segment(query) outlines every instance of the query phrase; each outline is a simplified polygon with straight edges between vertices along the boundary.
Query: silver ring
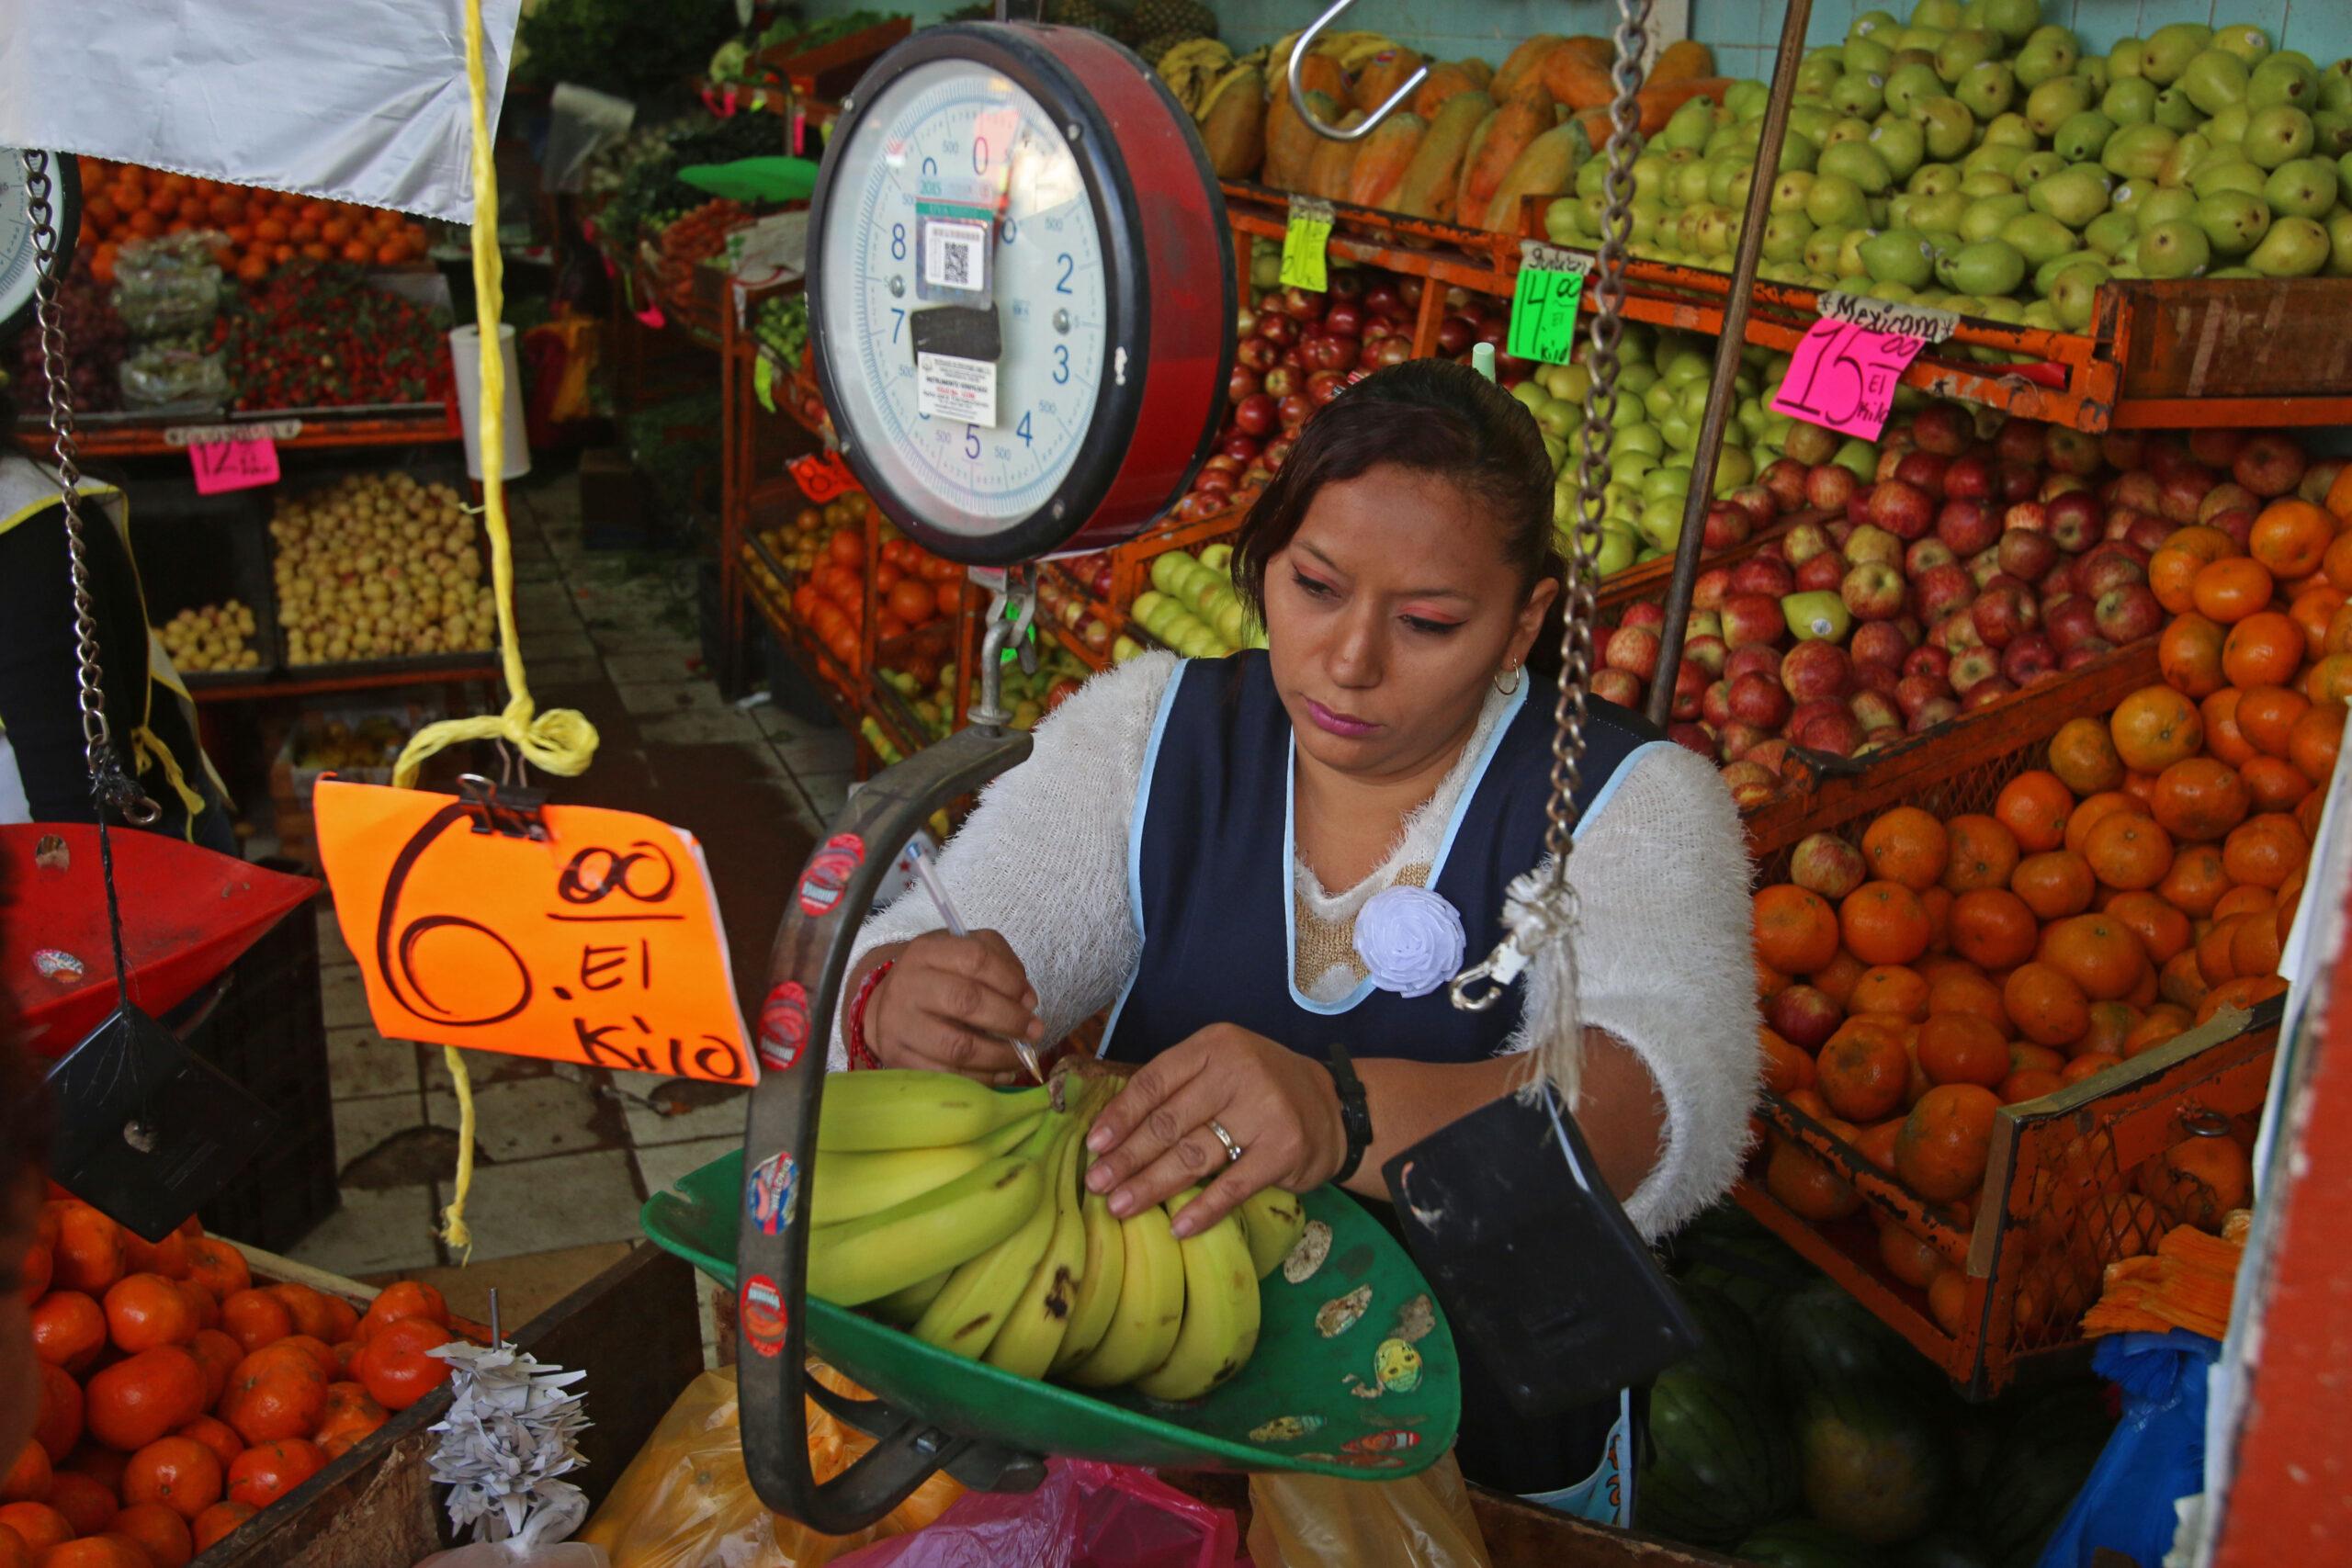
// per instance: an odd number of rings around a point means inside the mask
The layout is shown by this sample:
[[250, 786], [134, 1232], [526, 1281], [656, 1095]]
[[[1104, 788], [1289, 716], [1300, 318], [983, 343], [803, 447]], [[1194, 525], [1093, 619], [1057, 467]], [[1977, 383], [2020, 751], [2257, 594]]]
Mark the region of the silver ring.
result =
[[1207, 1122], [1208, 1129], [1224, 1146], [1229, 1164], [1236, 1162], [1242, 1158], [1244, 1150], [1216, 1120], [1213, 1119]]

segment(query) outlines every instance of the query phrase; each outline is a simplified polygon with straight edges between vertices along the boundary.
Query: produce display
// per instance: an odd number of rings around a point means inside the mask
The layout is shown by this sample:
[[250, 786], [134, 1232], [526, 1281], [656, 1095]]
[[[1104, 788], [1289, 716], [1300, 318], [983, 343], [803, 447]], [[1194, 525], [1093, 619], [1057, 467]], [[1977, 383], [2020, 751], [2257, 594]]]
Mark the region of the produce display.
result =
[[934, 1347], [1030, 1378], [1056, 1377], [1084, 1388], [1130, 1387], [1149, 1398], [1181, 1402], [1206, 1394], [1247, 1365], [1258, 1335], [1261, 1280], [1278, 1266], [1306, 1232], [1304, 1211], [1294, 1195], [1270, 1189], [1198, 1235], [1177, 1240], [1170, 1223], [1199, 1192], [1195, 1188], [1122, 1221], [1080, 1179], [1090, 1159], [1082, 1139], [1120, 1080], [1058, 1073], [1050, 1085], [1001, 1093], [968, 1080], [930, 1072], [875, 1070], [829, 1078], [809, 1183], [808, 1291], [841, 1306], [865, 1306]]
[[666, 297], [682, 297], [690, 290], [692, 270], [704, 261], [723, 252], [729, 234], [752, 221], [750, 209], [725, 198], [713, 198], [695, 208], [664, 226], [656, 243], [657, 286]]
[[482, 581], [482, 557], [474, 523], [457, 491], [440, 482], [422, 484], [407, 474], [352, 474], [320, 491], [278, 500], [270, 525], [278, 623], [286, 629], [288, 662], [293, 666], [487, 649], [495, 646], [496, 626], [492, 590]]
[[1188, 658], [1219, 658], [1245, 649], [1266, 647], [1264, 628], [1256, 624], [1236, 592], [1230, 578], [1231, 546], [1224, 544], [1208, 545], [1197, 558], [1185, 551], [1170, 551], [1155, 558], [1150, 572], [1154, 589], [1138, 594], [1131, 611], [1132, 620], [1158, 641]]
[[256, 1286], [243, 1253], [189, 1221], [159, 1244], [148, 1244], [86, 1203], [65, 1198], [45, 1203], [25, 1270], [32, 1343], [39, 1361], [39, 1415], [32, 1439], [0, 1464], [0, 1556], [12, 1562], [97, 1564], [184, 1563], [288, 1494], [447, 1379], [449, 1364], [427, 1352], [459, 1337], [437, 1290], [413, 1281], [387, 1286], [362, 1314], [345, 1300], [294, 1282]]
[[[69, 345], [69, 389], [76, 412], [107, 412], [119, 407], [122, 399], [118, 370], [129, 348], [129, 331], [111, 302], [111, 288], [98, 279], [85, 252], [77, 252], [74, 264], [58, 291], [60, 323]], [[12, 358], [20, 413], [46, 415], [47, 382], [38, 332], [28, 329], [17, 335]]]
[[445, 321], [405, 298], [375, 287], [358, 268], [305, 259], [279, 269], [264, 281], [250, 286], [216, 323], [216, 341], [224, 353], [239, 412], [350, 405], [441, 403], [455, 391]]
[[262, 650], [252, 644], [258, 626], [254, 610], [232, 597], [217, 605], [210, 604], [181, 610], [156, 631], [175, 669], [184, 673], [209, 673], [257, 669], [262, 662]]
[[795, 294], [763, 299], [752, 316], [752, 332], [756, 342], [789, 371], [799, 367], [809, 339], [808, 305], [805, 294]]
[[130, 241], [182, 233], [199, 234], [226, 273], [247, 282], [259, 281], [278, 266], [302, 257], [316, 262], [334, 260], [362, 265], [393, 265], [424, 261], [430, 242], [424, 226], [401, 213], [198, 178], [90, 157], [79, 159], [84, 198], [79, 243], [90, 254], [97, 281], [111, 286], [120, 247]]
[[[786, 565], [801, 563], [805, 577], [789, 590], [792, 613], [844, 671], [854, 673], [862, 664], [861, 642], [868, 570], [865, 534], [865, 497], [859, 493], [842, 497], [822, 509], [804, 508], [794, 526], [800, 544]], [[953, 616], [960, 599], [964, 576], [962, 568], [927, 552], [887, 525], [878, 558], [871, 563], [877, 641], [894, 646], [911, 633]], [[813, 512], [830, 532], [797, 532]]]

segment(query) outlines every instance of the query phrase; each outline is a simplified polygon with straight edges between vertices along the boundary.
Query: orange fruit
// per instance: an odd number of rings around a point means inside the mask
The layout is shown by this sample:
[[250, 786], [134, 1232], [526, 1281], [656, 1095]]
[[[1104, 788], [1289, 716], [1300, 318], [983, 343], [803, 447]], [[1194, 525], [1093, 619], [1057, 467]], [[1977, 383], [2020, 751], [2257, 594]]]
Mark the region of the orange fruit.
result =
[[223, 1465], [218, 1454], [205, 1443], [188, 1437], [173, 1435], [151, 1443], [132, 1455], [124, 1473], [123, 1498], [127, 1504], [162, 1504], [185, 1519], [193, 1519], [202, 1509], [220, 1500], [225, 1483]]
[[2225, 631], [2218, 623], [2193, 612], [2174, 617], [2160, 635], [2158, 648], [2158, 669], [2166, 685], [2193, 698], [2200, 698], [2230, 683], [2224, 671]]
[[123, 1274], [123, 1233], [116, 1223], [97, 1210], [77, 1201], [66, 1201], [57, 1205], [58, 1235], [53, 1247], [53, 1287], [98, 1297]]
[[200, 1416], [179, 1428], [174, 1436], [195, 1439], [212, 1450], [225, 1471], [226, 1467], [245, 1446], [232, 1429], [215, 1416]]
[[2107, 726], [2096, 718], [2079, 717], [2068, 720], [2052, 737], [2048, 747], [2049, 769], [2078, 797], [2114, 788], [2120, 782], [2124, 769]]
[[2074, 793], [2054, 773], [2040, 769], [2025, 772], [2004, 786], [1995, 803], [1993, 817], [2010, 832], [2021, 852], [2030, 854], [2057, 850], [2064, 842], [2065, 823], [2075, 803]]
[[2291, 817], [2268, 812], [2251, 818], [2232, 831], [2223, 845], [2223, 864], [2233, 884], [2276, 888], [2306, 862], [2309, 847], [2303, 832]]
[[268, 1287], [269, 1292], [287, 1306], [297, 1334], [308, 1336], [324, 1342], [335, 1328], [335, 1317], [329, 1304], [329, 1298], [313, 1288], [300, 1283], [286, 1282]]
[[1932, 1084], [1973, 1083], [1991, 1089], [2012, 1070], [2008, 1047], [2000, 1031], [1979, 1015], [1965, 1013], [1935, 1013], [1921, 1024], [1915, 1050], [1920, 1068]]
[[2245, 737], [2237, 722], [2242, 695], [2235, 688], [2226, 687], [2201, 700], [2199, 712], [2205, 729], [2205, 752], [2234, 766], [2240, 766], [2256, 753], [2256, 749]]
[[153, 1568], [184, 1568], [192, 1560], [195, 1549], [188, 1524], [178, 1513], [160, 1503], [129, 1505], [119, 1513], [108, 1528], [108, 1535], [127, 1538], [144, 1552]]
[[2079, 854], [2092, 829], [2106, 817], [2118, 811], [2137, 812], [2144, 809], [2135, 795], [2118, 790], [2102, 792], [2086, 797], [2077, 805], [2068, 822], [2065, 849]]
[[1869, 1021], [1849, 1021], [1822, 1048], [1816, 1059], [1816, 1090], [1832, 1111], [1840, 1117], [1856, 1122], [1874, 1122], [1889, 1115], [1901, 1107], [1909, 1075], [1910, 1060], [1898, 1036], [1886, 1028], [1871, 1026]]
[[1993, 1122], [2000, 1103], [1990, 1090], [1979, 1085], [1955, 1083], [1934, 1087], [1911, 1108], [1896, 1142], [1896, 1172], [1912, 1190], [1933, 1201], [1961, 1199], [1976, 1190], [1983, 1181]]
[[2254, 886], [2245, 886], [2230, 888], [2216, 904], [2212, 918], [2215, 922], [2234, 915], [2269, 912], [2276, 908], [2277, 898], [2272, 889]]
[[2118, 754], [2128, 768], [2158, 773], [2172, 763], [2196, 753], [2203, 742], [2203, 725], [2197, 706], [2180, 693], [2165, 686], [2152, 686], [2132, 693], [2119, 705], [2109, 722]]
[[2179, 1140], [2141, 1169], [2139, 1186], [2170, 1222], [2216, 1230], [2230, 1211], [2245, 1206], [2251, 1196], [2251, 1168], [2247, 1154], [2232, 1137], [2189, 1137]]
[[2193, 933], [2189, 918], [2152, 891], [2126, 891], [2110, 899], [2100, 913], [2126, 927], [2137, 939], [2151, 963], [2161, 964], [2189, 945]]
[[250, 1270], [242, 1254], [232, 1244], [210, 1237], [199, 1236], [189, 1239], [186, 1244], [191, 1279], [205, 1286], [218, 1301], [251, 1286]]
[[1966, 1325], [1968, 1309], [1968, 1280], [1960, 1268], [1946, 1268], [1930, 1280], [1927, 1291], [1930, 1314], [1944, 1334], [1958, 1338]]
[[2173, 616], [2194, 612], [2193, 585], [2196, 575], [2207, 564], [2234, 551], [2235, 547], [2229, 536], [2217, 529], [2197, 527], [2179, 530], [2148, 562], [2148, 584], [2163, 608]]
[[250, 1445], [276, 1439], [306, 1437], [315, 1427], [325, 1404], [326, 1390], [332, 1375], [311, 1356], [300, 1347], [272, 1346], [248, 1355], [234, 1371], [219, 1405], [219, 1415]]
[[1948, 950], [1949, 918], [1953, 899], [1953, 893], [1940, 886], [1920, 891], [1918, 897], [1923, 912], [1927, 917], [1929, 931], [1928, 949], [1930, 953], [1941, 953]]
[[[1815, 1070], [1813, 1056], [1769, 1028], [1758, 1030], [1764, 1066], [1763, 1076], [1764, 1087], [1770, 1092], [1784, 1096], [1811, 1086], [1815, 1080]], [[335, 1390], [349, 1385], [339, 1383], [330, 1387], [330, 1404]]]
[[1871, 881], [1857, 888], [1841, 902], [1838, 910], [1838, 929], [1847, 949], [1866, 964], [1905, 964], [1927, 952], [1932, 932], [1929, 918], [1917, 893], [1905, 885], [1891, 881]]
[[2352, 652], [2332, 652], [2315, 662], [2304, 675], [2302, 690], [2314, 705], [2341, 706], [2352, 698]]
[[1951, 940], [1954, 950], [1965, 958], [1989, 970], [2004, 969], [2032, 957], [2039, 930], [2035, 913], [2018, 895], [2005, 888], [1979, 887], [1959, 895], [1951, 916]]
[[41, 1385], [38, 1412], [31, 1434], [54, 1463], [63, 1461], [80, 1439], [84, 1424], [84, 1397], [80, 1384], [64, 1369], [39, 1361], [36, 1371]]
[[2235, 977], [2233, 953], [2234, 935], [2238, 925], [2250, 917], [2245, 914], [2233, 914], [2217, 919], [2198, 940], [2195, 950], [2199, 976], [2209, 987]]
[[2239, 771], [2253, 807], [2260, 813], [2290, 812], [2313, 788], [2301, 769], [2283, 759], [2258, 755], [2242, 765]]
[[2012, 971], [2003, 986], [2003, 1004], [2018, 1030], [2030, 1040], [2052, 1046], [2066, 1044], [2080, 1037], [2088, 1026], [2088, 999], [2080, 986], [2064, 971], [2048, 963], [2030, 962]]
[[2068, 1047], [2071, 1055], [2077, 1055], [2093, 1053], [2120, 1055], [2122, 1043], [2141, 1018], [2139, 1010], [2125, 1002], [2110, 999], [2094, 1002], [2089, 1010], [2089, 1022], [2084, 1035]]
[[1946, 824], [1950, 849], [1941, 885], [1956, 895], [1978, 888], [2006, 888], [2019, 857], [2019, 842], [1995, 817], [1980, 814], [1963, 814], [1951, 818]]
[[2209, 843], [2192, 843], [2177, 846], [2173, 863], [2154, 891], [2164, 901], [2192, 918], [2207, 917], [2229, 886], [2220, 846]]
[[110, 1533], [81, 1538], [52, 1548], [38, 1559], [39, 1568], [157, 1568], [157, 1560], [145, 1546], [129, 1536]]
[[2270, 502], [2258, 515], [2251, 530], [2247, 547], [2249, 555], [2280, 580], [2301, 579], [2321, 570], [2335, 532], [2333, 521], [2320, 506], [2288, 495]]
[[2346, 720], [2346, 708], [2310, 708], [2294, 722], [2289, 732], [2287, 758], [2314, 788], [2324, 785], [2332, 776], [2342, 744]]
[[[1758, 958], [1783, 974], [1810, 974], [1836, 957], [1839, 937], [1838, 914], [1819, 896], [1792, 884], [1776, 884], [1758, 890], [1753, 900], [1754, 939]], [[372, 1337], [371, 1322], [380, 1327], [373, 1304], [358, 1327], [360, 1338]]]
[[1854, 1149], [1871, 1166], [1889, 1174], [1894, 1172], [1893, 1148], [1895, 1136], [1900, 1133], [1901, 1118], [1891, 1118], [1859, 1132], [1852, 1141]]
[[2053, 1093], [2065, 1087], [2058, 1069], [2022, 1069], [2012, 1074], [1996, 1091], [2002, 1104], [2015, 1104]]
[[2346, 603], [2345, 595], [2334, 587], [2323, 583], [2304, 588], [2296, 593], [2287, 611], [2304, 635], [2307, 649], [2323, 652], [2342, 651], [2326, 646], [2330, 631]]
[[[2322, 570], [2328, 581], [2340, 590], [2352, 593], [2352, 528], [2337, 534], [2324, 554]], [[2346, 483], [2339, 473], [2338, 485]], [[2339, 518], [2347, 514], [2344, 512], [2337, 512]]]
[[1930, 1014], [1941, 1012], [1969, 1013], [1984, 1019], [2006, 1036], [2011, 1026], [1999, 986], [1981, 974], [1962, 967], [1939, 974], [1929, 980], [1928, 1009]]
[[75, 1291], [52, 1290], [33, 1305], [29, 1313], [31, 1336], [37, 1356], [45, 1362], [74, 1372], [88, 1365], [107, 1345], [107, 1325], [102, 1307], [88, 1295]]
[[85, 1385], [85, 1427], [91, 1437], [127, 1454], [140, 1450], [202, 1414], [205, 1387], [204, 1375], [194, 1357], [185, 1348], [166, 1345], [145, 1350], [107, 1366], [92, 1375]]
[[2192, 582], [2191, 598], [2196, 612], [2215, 622], [2227, 626], [2270, 606], [2274, 591], [2272, 572], [2248, 556], [2214, 560], [2199, 570]]
[[2095, 875], [2107, 886], [2125, 890], [2149, 888], [2160, 882], [2173, 857], [2171, 836], [2152, 817], [2119, 811], [2096, 823], [2086, 837], [2083, 852]]
[[1768, 1160], [1765, 1185], [1771, 1196], [1798, 1216], [1820, 1224], [1846, 1217], [1860, 1209], [1862, 1201], [1854, 1189], [1816, 1156], [1791, 1140], [1777, 1139]]
[[75, 1472], [60, 1472], [55, 1478], [46, 1504], [66, 1518], [76, 1537], [96, 1535], [106, 1531], [120, 1509], [120, 1501], [102, 1483], [92, 1477]]
[[250, 1288], [233, 1292], [221, 1301], [221, 1328], [250, 1352], [290, 1336], [294, 1331], [290, 1311], [280, 1299], [267, 1291]]
[[232, 1464], [227, 1477], [230, 1499], [261, 1509], [278, 1500], [324, 1467], [324, 1456], [307, 1438], [274, 1439], [248, 1449]]
[[53, 1470], [48, 1451], [37, 1441], [28, 1437], [6, 1469], [0, 1471], [0, 1503], [48, 1500], [53, 1483]]
[[54, 1508], [40, 1503], [0, 1504], [0, 1528], [14, 1531], [37, 1562], [44, 1552], [73, 1539], [74, 1531], [70, 1521]]
[[192, 1535], [196, 1550], [201, 1552], [231, 1534], [258, 1511], [251, 1505], [238, 1502], [221, 1502], [205, 1510], [192, 1523]]
[[2245, 617], [2232, 626], [2221, 650], [2221, 668], [2229, 683], [2243, 689], [2278, 684], [2292, 680], [2301, 666], [2307, 640], [2301, 627], [2287, 614], [2276, 611], [2263, 611]]
[[2026, 856], [2011, 874], [2010, 888], [2037, 918], [2045, 921], [2088, 909], [2097, 891], [2097, 878], [2081, 854], [2064, 849]]
[[1841, 950], [1827, 963], [1811, 976], [1812, 984], [1844, 1008], [1853, 989], [1865, 971], [1864, 966], [1851, 954]]
[[2243, 819], [2252, 805], [2244, 781], [2235, 770], [2214, 758], [2200, 756], [2187, 758], [2167, 767], [2157, 778], [2150, 807], [2156, 822], [2174, 838], [2189, 841], [2218, 840]]
[[2235, 977], [2245, 978], [2267, 976], [2278, 973], [2281, 946], [2276, 920], [2256, 915], [2236, 921], [2231, 940], [2231, 964]]
[[1880, 1258], [1888, 1273], [1905, 1284], [1925, 1289], [1946, 1265], [1942, 1255], [1929, 1243], [1915, 1235], [1893, 1221], [1882, 1220], [1879, 1224]]
[[1946, 826], [1928, 811], [1913, 807], [1900, 807], [1881, 815], [1865, 832], [1860, 848], [1873, 877], [1918, 891], [1936, 884], [1944, 872], [1949, 845]]
[[2193, 1015], [2187, 1010], [2166, 1002], [2151, 1009], [2124, 1039], [2121, 1054], [2128, 1059], [2173, 1038], [2191, 1025]]
[[208, 1409], [217, 1403], [233, 1370], [246, 1353], [228, 1334], [218, 1329], [204, 1329], [198, 1332], [187, 1347], [198, 1361], [205, 1378], [207, 1392], [206, 1405]]
[[2263, 1000], [2284, 993], [2288, 988], [2288, 983], [2277, 975], [2257, 976], [2241, 976], [2224, 982], [2211, 988], [2199, 1006], [2195, 1021], [2201, 1023], [2209, 1021], [2225, 1007], [2251, 1009]]
[[1860, 1015], [1888, 1015], [1917, 1022], [1928, 1015], [1929, 983], [1914, 969], [1901, 965], [1880, 965], [1864, 970], [1844, 1003], [1849, 1013]]
[[112, 1341], [119, 1349], [133, 1353], [166, 1344], [187, 1344], [198, 1328], [195, 1309], [175, 1281], [154, 1273], [131, 1273], [107, 1289], [103, 1303]]
[[[2108, 999], [2127, 997], [2147, 967], [2147, 954], [2131, 928], [2106, 913], [2074, 916], [2044, 928], [2036, 961], [2055, 967], [2074, 981], [2090, 999]], [[2047, 1045], [2064, 1042], [2041, 1041]]]

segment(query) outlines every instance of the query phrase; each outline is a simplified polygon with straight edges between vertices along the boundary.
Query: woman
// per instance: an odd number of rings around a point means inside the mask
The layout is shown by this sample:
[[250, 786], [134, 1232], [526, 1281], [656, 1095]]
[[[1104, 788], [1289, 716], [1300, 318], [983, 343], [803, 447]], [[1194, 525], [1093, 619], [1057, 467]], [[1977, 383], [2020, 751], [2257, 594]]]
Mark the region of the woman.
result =
[[[1449, 948], [1443, 926], [1458, 917], [1470, 963], [1496, 945], [1507, 883], [1543, 860], [1554, 702], [1524, 667], [1560, 586], [1551, 548], [1553, 473], [1535, 423], [1521, 405], [1467, 367], [1415, 360], [1366, 378], [1315, 418], [1244, 524], [1233, 558], [1237, 587], [1264, 619], [1267, 650], [1204, 663], [1147, 655], [1091, 682], [1037, 729], [1035, 759], [994, 782], [939, 866], [974, 935], [943, 935], [924, 900], [905, 900], [869, 921], [849, 975], [838, 1056], [1009, 1079], [1018, 1062], [1001, 1036], [1048, 1039], [1115, 1001], [1104, 1055], [1139, 1068], [1092, 1133], [1090, 1182], [1123, 1215], [1198, 1181], [1207, 1193], [1176, 1221], [1188, 1235], [1267, 1184], [1299, 1191], [1339, 1176], [1351, 1192], [1383, 1200], [1383, 1162], [1514, 1086], [1529, 998], [1475, 1014], [1449, 1005], [1450, 964], [1383, 935], [1402, 924]], [[1570, 877], [1580, 897], [1585, 1070], [1576, 1116], [1601, 1169], [1645, 1235], [1662, 1235], [1722, 1193], [1736, 1172], [1758, 1069], [1744, 839], [1714, 769], [1619, 708], [1594, 703]], [[1611, 1520], [1609, 1451], [1629, 1461], [1626, 1399], [1544, 1423], [1517, 1419], [1483, 1370], [1464, 1364], [1461, 1461], [1470, 1478]], [[1357, 1063], [1369, 1137], [1324, 1058], [1336, 1041]]]

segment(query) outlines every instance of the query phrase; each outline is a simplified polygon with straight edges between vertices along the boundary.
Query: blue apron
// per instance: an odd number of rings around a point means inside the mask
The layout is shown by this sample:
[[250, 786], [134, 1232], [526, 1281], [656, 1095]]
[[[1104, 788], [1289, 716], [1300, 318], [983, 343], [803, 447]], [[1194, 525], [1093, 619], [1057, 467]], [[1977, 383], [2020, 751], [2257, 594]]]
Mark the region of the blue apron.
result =
[[[1437, 1064], [1481, 1062], [1502, 1049], [1519, 1021], [1516, 1006], [1475, 1012], [1453, 1009], [1444, 988], [1414, 999], [1376, 988], [1367, 977], [1337, 1002], [1315, 1002], [1295, 987], [1292, 729], [1261, 651], [1211, 661], [1185, 660], [1168, 685], [1152, 728], [1130, 828], [1130, 910], [1143, 937], [1142, 955], [1105, 1032], [1104, 1055], [1138, 1064], [1214, 1023], [1233, 1023], [1321, 1061], [1335, 1038], [1359, 1058], [1398, 1058]], [[1550, 700], [1530, 701], [1539, 682], [1525, 679], [1491, 732], [1447, 824], [1428, 885], [1462, 916], [1469, 959], [1481, 957], [1501, 942], [1504, 896], [1510, 880], [1542, 863], [1555, 728]], [[1629, 1451], [1621, 1397], [1532, 1423], [1520, 1418], [1464, 1345], [1461, 1461], [1470, 1478], [1608, 1521], [1630, 1516], [1630, 1491], [1611, 1474]], [[1585, 820], [1597, 814], [1644, 746], [1667, 743], [1635, 714], [1594, 699], [1577, 798]], [[1394, 1228], [1386, 1203], [1366, 1205]]]

